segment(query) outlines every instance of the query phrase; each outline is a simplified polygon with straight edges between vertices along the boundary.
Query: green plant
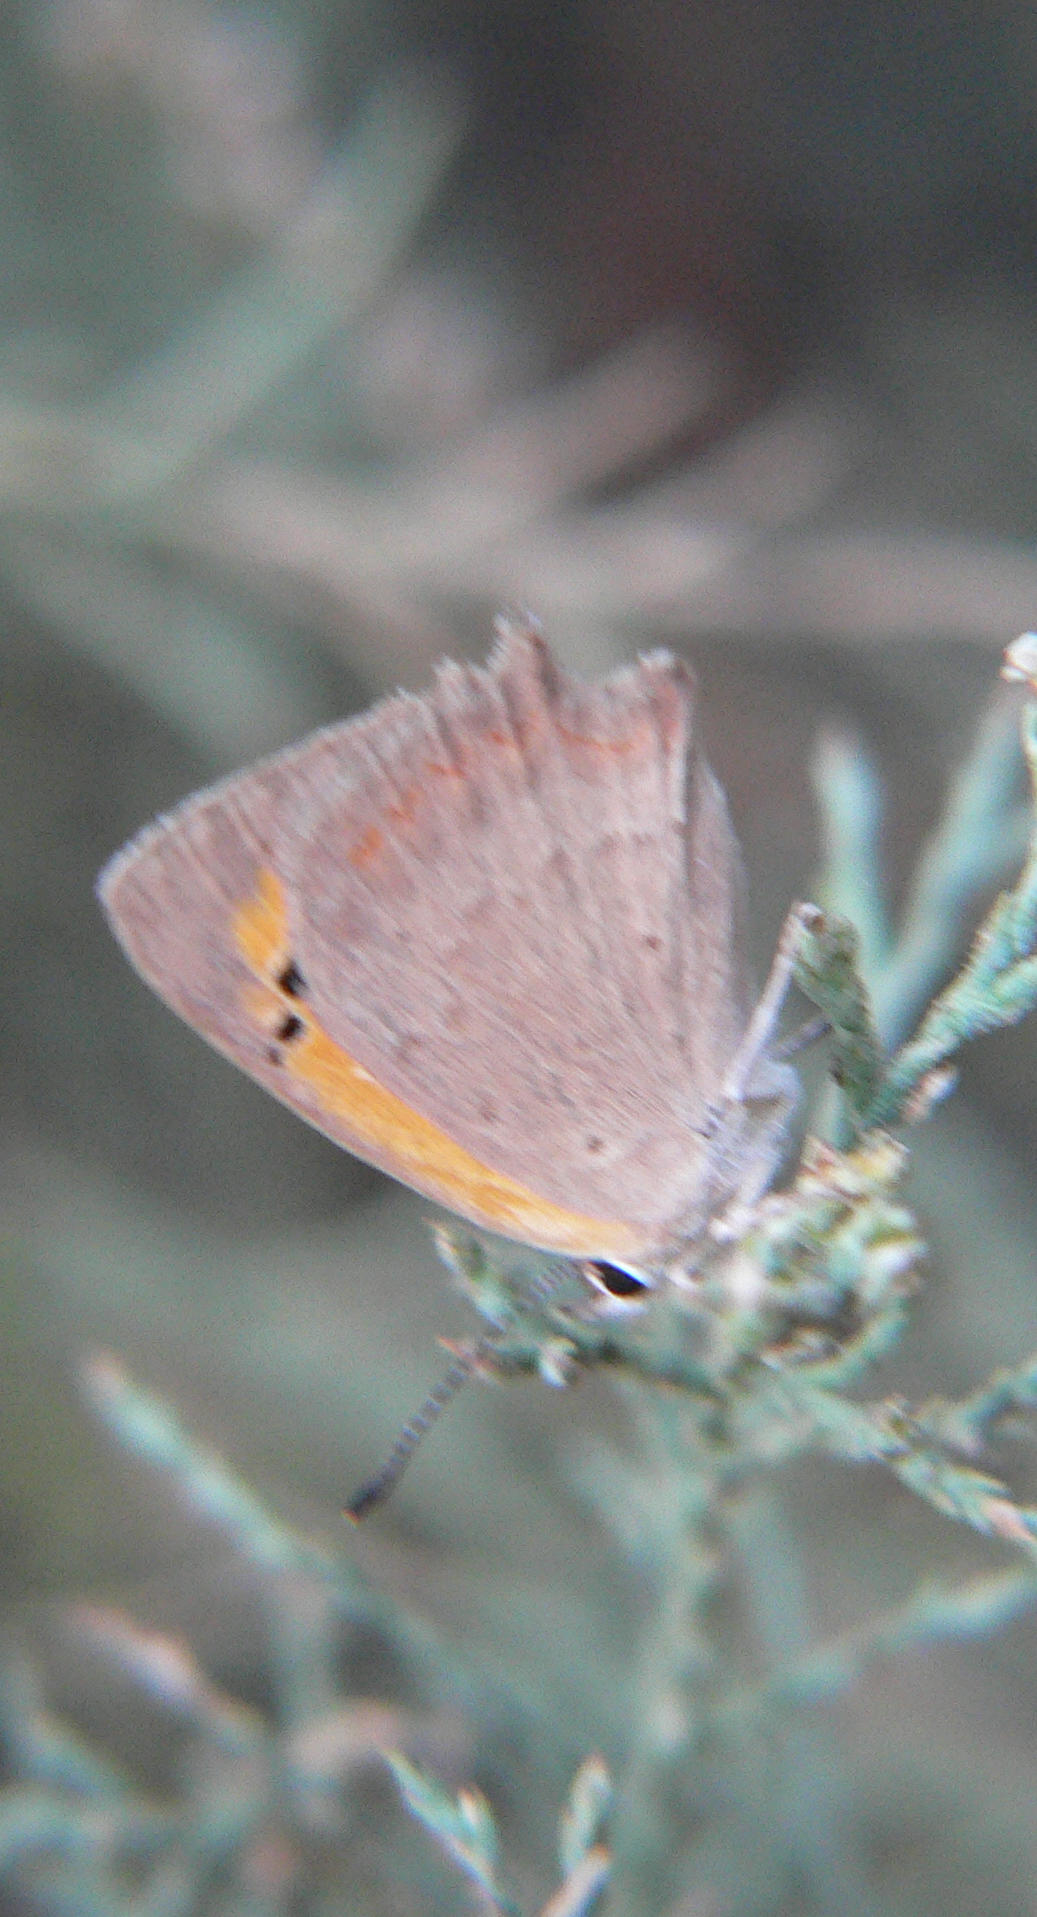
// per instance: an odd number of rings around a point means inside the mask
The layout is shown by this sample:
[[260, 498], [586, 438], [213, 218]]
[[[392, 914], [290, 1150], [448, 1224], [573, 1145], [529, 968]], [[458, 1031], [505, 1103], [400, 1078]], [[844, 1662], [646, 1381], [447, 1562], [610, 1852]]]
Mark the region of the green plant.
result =
[[[914, 1003], [946, 966], [948, 936], [1005, 860], [1004, 725], [989, 726], [924, 859], [899, 942], [884, 928], [874, 807], [851, 802], [869, 775], [860, 758], [829, 742], [819, 763], [833, 893], [858, 910], [872, 990], [858, 967], [862, 934], [830, 906], [801, 914], [796, 979], [827, 1019], [836, 1098], [791, 1178], [716, 1248], [694, 1292], [657, 1295], [641, 1315], [607, 1320], [589, 1311], [577, 1280], [547, 1292], [517, 1254], [509, 1264], [466, 1230], [442, 1227], [438, 1242], [461, 1287], [493, 1328], [480, 1362], [500, 1378], [531, 1372], [556, 1385], [595, 1370], [616, 1379], [640, 1438], [636, 1449], [585, 1464], [581, 1487], [643, 1591], [640, 1638], [613, 1721], [614, 1748], [583, 1759], [565, 1796], [557, 1847], [561, 1886], [537, 1906], [544, 1917], [699, 1910], [861, 1912], [899, 1907], [869, 1871], [816, 1706], [851, 1689], [870, 1665], [946, 1638], [990, 1633], [1037, 1600], [1037, 1515], [987, 1464], [996, 1440], [1037, 1399], [1037, 1357], [1028, 1354], [958, 1397], [865, 1396], [877, 1365], [897, 1346], [922, 1279], [923, 1239], [903, 1195], [910, 1135], [951, 1087], [949, 1064], [965, 1043], [1022, 1017], [1037, 1000], [1037, 823], [1017, 882], [994, 901], [962, 967], [887, 1057], [881, 1037], [907, 1028]], [[104, 1610], [80, 1611], [78, 1624], [176, 1726], [183, 1748], [176, 1790], [146, 1790], [47, 1711], [23, 1662], [9, 1664], [2, 1706], [12, 1779], [0, 1801], [0, 1868], [38, 1910], [97, 1913], [268, 1912], [353, 1908], [456, 1909], [456, 1881], [379, 1837], [385, 1806], [370, 1780], [385, 1753], [410, 1812], [433, 1833], [480, 1909], [519, 1911], [488, 1797], [460, 1780], [483, 1752], [502, 1783], [509, 1746], [526, 1774], [541, 1749], [548, 1792], [565, 1758], [562, 1696], [469, 1652], [358, 1571], [345, 1537], [315, 1544], [284, 1523], [111, 1361], [95, 1361], [87, 1376], [94, 1407], [141, 1465], [164, 1474], [252, 1571], [264, 1593], [266, 1697], [246, 1704], [210, 1679], [185, 1644]], [[816, 1642], [806, 1626], [798, 1545], [773, 1494], [779, 1475], [812, 1453], [881, 1469], [939, 1514], [1012, 1548], [1018, 1561], [968, 1576], [929, 1576], [851, 1628]], [[341, 1681], [338, 1644], [343, 1630], [376, 1640], [389, 1671], [380, 1695], [351, 1695]], [[1037, 796], [1037, 704], [1023, 713], [1023, 745]]]

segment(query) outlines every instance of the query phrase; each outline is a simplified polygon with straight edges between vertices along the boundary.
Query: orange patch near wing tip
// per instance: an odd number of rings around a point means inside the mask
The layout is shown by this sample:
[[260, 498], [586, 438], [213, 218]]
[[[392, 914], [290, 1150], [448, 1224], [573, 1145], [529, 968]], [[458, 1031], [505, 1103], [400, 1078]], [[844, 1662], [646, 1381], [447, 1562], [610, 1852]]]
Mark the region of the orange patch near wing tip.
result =
[[252, 898], [242, 902], [235, 915], [233, 926], [234, 942], [251, 972], [266, 985], [286, 967], [290, 957], [290, 948], [287, 905], [283, 888], [274, 871], [264, 868], [259, 872], [256, 892]]
[[[294, 1083], [307, 1088], [331, 1130], [337, 1120], [359, 1153], [434, 1201], [487, 1228], [535, 1246], [575, 1256], [635, 1258], [640, 1250], [636, 1234], [624, 1221], [595, 1218], [556, 1205], [477, 1160], [448, 1135], [385, 1087], [333, 1040], [313, 1016], [308, 1004], [278, 990], [276, 981], [292, 958], [284, 889], [274, 871], [262, 869], [254, 896], [240, 905], [234, 921], [234, 935], [240, 954], [258, 983], [301, 1019], [301, 1030], [282, 1051], [286, 1090]], [[245, 1008], [267, 1028], [260, 1005], [245, 997]]]

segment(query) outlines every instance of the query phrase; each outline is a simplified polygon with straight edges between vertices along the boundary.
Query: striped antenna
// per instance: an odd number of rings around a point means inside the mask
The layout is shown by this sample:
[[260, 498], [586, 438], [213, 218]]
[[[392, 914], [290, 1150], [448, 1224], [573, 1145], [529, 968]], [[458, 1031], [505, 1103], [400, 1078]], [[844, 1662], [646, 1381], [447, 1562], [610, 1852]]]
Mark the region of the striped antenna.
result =
[[415, 1413], [402, 1428], [386, 1460], [374, 1476], [361, 1486], [345, 1509], [344, 1514], [352, 1523], [358, 1523], [387, 1498], [403, 1474], [420, 1442], [444, 1410], [493, 1349], [497, 1338], [487, 1335], [458, 1355]]
[[[344, 1516], [357, 1525], [389, 1496], [403, 1474], [422, 1439], [469, 1379], [496, 1348], [502, 1335], [502, 1328], [480, 1338], [458, 1355], [415, 1413], [402, 1428], [384, 1463], [374, 1476], [363, 1484], [344, 1509]], [[547, 1301], [573, 1269], [565, 1260], [552, 1260], [546, 1271], [526, 1286], [524, 1303], [535, 1308]]]

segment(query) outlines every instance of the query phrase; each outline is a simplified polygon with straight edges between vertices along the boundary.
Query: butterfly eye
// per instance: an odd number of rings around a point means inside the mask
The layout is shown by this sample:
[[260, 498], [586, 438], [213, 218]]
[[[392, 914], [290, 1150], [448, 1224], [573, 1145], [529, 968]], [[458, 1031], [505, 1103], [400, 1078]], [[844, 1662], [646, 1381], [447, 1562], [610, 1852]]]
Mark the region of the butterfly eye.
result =
[[580, 1270], [591, 1285], [608, 1299], [618, 1309], [636, 1309], [643, 1303], [652, 1289], [649, 1279], [630, 1269], [602, 1260], [585, 1260], [580, 1262]]

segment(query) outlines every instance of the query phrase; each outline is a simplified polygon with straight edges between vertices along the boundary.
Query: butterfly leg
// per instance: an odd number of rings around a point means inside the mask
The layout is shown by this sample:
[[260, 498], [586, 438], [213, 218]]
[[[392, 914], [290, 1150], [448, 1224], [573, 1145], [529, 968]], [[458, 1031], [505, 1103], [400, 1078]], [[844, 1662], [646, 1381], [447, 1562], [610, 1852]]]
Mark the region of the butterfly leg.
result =
[[750, 1092], [753, 1079], [762, 1061], [772, 1050], [772, 1044], [792, 979], [800, 946], [804, 938], [816, 927], [822, 916], [819, 907], [808, 903], [799, 903], [791, 908], [785, 919], [765, 985], [723, 1081], [721, 1097], [724, 1102], [742, 1102]]

